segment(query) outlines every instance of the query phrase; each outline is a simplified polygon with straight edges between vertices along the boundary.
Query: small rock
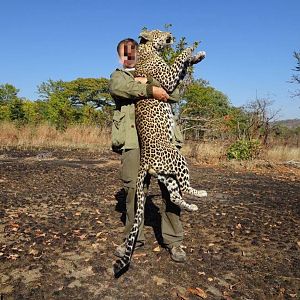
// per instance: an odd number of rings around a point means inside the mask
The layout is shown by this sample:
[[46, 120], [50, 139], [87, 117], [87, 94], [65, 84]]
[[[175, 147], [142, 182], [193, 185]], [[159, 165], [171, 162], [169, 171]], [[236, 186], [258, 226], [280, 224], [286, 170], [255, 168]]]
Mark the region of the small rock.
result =
[[9, 276], [2, 274], [0, 274], [0, 283], [3, 284], [7, 281], [9, 280]]
[[68, 285], [69, 288], [80, 287], [82, 286], [81, 282], [78, 280], [76, 280], [72, 282]]
[[207, 289], [207, 291], [211, 293], [212, 294], [217, 297], [221, 297], [223, 296], [221, 291], [213, 286], [208, 286]]
[[48, 159], [52, 157], [52, 153], [50, 152], [42, 152], [44, 153], [40, 153], [35, 157], [40, 160], [43, 159]]
[[153, 281], [156, 282], [157, 286], [158, 285], [166, 284], [168, 282], [163, 278], [159, 277], [155, 275], [153, 276], [152, 277]]

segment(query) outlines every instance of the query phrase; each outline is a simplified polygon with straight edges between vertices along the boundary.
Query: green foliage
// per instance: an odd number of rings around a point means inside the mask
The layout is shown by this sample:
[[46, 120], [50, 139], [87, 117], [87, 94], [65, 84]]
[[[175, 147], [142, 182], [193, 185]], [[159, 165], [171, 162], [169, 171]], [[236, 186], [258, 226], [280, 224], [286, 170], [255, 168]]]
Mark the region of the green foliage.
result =
[[73, 105], [86, 105], [89, 103], [97, 108], [102, 107], [108, 105], [112, 105], [112, 101], [111, 97], [109, 93], [109, 87], [108, 89], [109, 80], [105, 78], [98, 78], [100, 79], [92, 78], [78, 78], [78, 79], [68, 82], [63, 83], [62, 86], [64, 91], [64, 95], [70, 100]]
[[18, 98], [17, 95], [19, 91], [19, 89], [15, 88], [13, 85], [9, 84], [1, 84], [0, 87], [0, 105], [9, 103], [10, 102]]
[[228, 135], [236, 137], [239, 139], [243, 139], [245, 136], [245, 131], [246, 133], [248, 126], [249, 128], [249, 117], [247, 113], [245, 112], [243, 108], [231, 107], [230, 112], [225, 117], [224, 122], [226, 130], [228, 134]]
[[109, 80], [105, 78], [101, 78], [97, 79], [93, 78], [79, 78], [69, 82], [48, 80], [47, 82], [43, 82], [38, 88], [39, 96], [43, 100], [31, 101], [18, 97], [19, 90], [12, 85], [8, 84], [0, 85], [0, 120], [15, 121], [19, 126], [25, 123], [36, 124], [44, 122], [48, 122], [54, 125], [58, 129], [63, 130], [72, 124], [84, 124], [104, 126], [111, 124], [111, 119], [113, 106], [108, 86]]
[[55, 129], [64, 130], [74, 121], [75, 117], [75, 113], [74, 108], [72, 108], [71, 102], [66, 99], [63, 94], [62, 92], [57, 92], [59, 93], [52, 94], [48, 102], [47, 111], [47, 117], [51, 124], [52, 124], [57, 128]]
[[108, 107], [112, 107], [112, 100], [108, 89], [109, 80], [105, 78], [79, 78], [69, 82], [48, 80], [48, 82], [43, 82], [38, 88], [40, 96], [43, 100], [39, 102], [38, 112], [38, 116], [45, 118], [48, 121], [56, 126], [56, 128], [63, 130], [68, 126], [75, 123], [80, 124], [94, 124], [102, 126], [111, 115]]
[[27, 123], [27, 121], [24, 109], [24, 104], [21, 98], [14, 98], [9, 104], [9, 114], [10, 120], [17, 122], [20, 125], [26, 123]]
[[47, 103], [43, 101], [38, 100], [33, 102], [34, 108], [34, 118], [33, 123], [37, 124], [40, 123], [47, 121], [48, 121], [48, 103]]
[[276, 124], [278, 125], [274, 126], [272, 133], [273, 140], [275, 140], [280, 143], [285, 145], [289, 144], [290, 145], [294, 145], [297, 147], [299, 146], [300, 138], [300, 126], [290, 128], [283, 124]]
[[0, 120], [13, 121], [19, 121], [20, 124], [26, 121], [25, 114], [24, 112], [22, 99], [20, 99], [17, 95], [19, 91], [19, 90], [12, 85], [10, 84], [1, 84], [0, 87]]
[[182, 115], [194, 116], [206, 118], [217, 118], [222, 117], [230, 113], [231, 107], [227, 96], [221, 92], [210, 86], [209, 86], [207, 82], [199, 80], [200, 81], [195, 81], [190, 85], [188, 86], [187, 90], [184, 95], [184, 99], [186, 100], [186, 103], [182, 105], [181, 112]]
[[108, 105], [112, 105], [112, 100], [110, 95], [108, 86], [109, 80], [105, 78], [79, 78], [69, 82], [48, 80], [48, 82], [44, 82], [38, 87], [38, 91], [40, 96], [43, 100], [48, 101], [52, 95], [59, 95], [70, 101], [74, 106], [78, 106], [85, 105], [89, 103], [95, 107], [102, 107]]
[[48, 100], [52, 94], [55, 94], [63, 91], [64, 87], [63, 88], [64, 82], [61, 80], [55, 81], [50, 79], [46, 82], [43, 82], [37, 87], [40, 98], [44, 100]]
[[80, 122], [81, 124], [90, 125], [95, 125], [95, 124], [103, 126], [109, 126], [111, 122], [105, 123], [109, 120], [111, 120], [111, 114], [110, 112], [106, 112], [106, 110], [95, 110], [94, 106], [88, 105], [83, 106], [85, 107], [79, 108], [81, 109], [77, 111], [80, 115]]
[[227, 130], [225, 117], [231, 114], [232, 108], [226, 95], [210, 86], [208, 82], [200, 79], [201, 80], [195, 80], [188, 86], [186, 91], [183, 96], [184, 101], [181, 101], [179, 110], [180, 120], [182, 120], [186, 138], [201, 139], [217, 139], [224, 135]]
[[8, 105], [0, 105], [0, 121], [6, 121], [10, 120], [10, 110]]
[[38, 101], [33, 102], [35, 101], [24, 100], [23, 103], [23, 108], [27, 122], [33, 124], [38, 124], [46, 120], [46, 114], [41, 112], [40, 110], [40, 106], [42, 102]]
[[239, 140], [235, 142], [228, 148], [227, 153], [227, 158], [230, 160], [234, 159], [239, 160], [248, 160], [256, 158], [258, 156], [260, 149], [260, 142], [257, 140], [246, 140], [242, 139], [244, 140]]

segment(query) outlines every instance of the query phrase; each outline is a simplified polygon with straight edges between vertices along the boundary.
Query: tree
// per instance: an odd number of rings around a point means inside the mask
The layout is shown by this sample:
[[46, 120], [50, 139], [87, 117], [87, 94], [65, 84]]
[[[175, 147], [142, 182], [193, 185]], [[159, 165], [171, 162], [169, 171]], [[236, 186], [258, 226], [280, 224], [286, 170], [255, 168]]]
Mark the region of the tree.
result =
[[18, 89], [12, 85], [7, 83], [8, 84], [1, 84], [0, 87], [0, 105], [2, 104], [6, 104], [18, 98], [17, 93], [18, 95], [19, 90], [20, 89]]
[[47, 112], [47, 116], [50, 122], [54, 125], [55, 125], [56, 129], [63, 130], [65, 130], [69, 125], [73, 123], [75, 114], [75, 112], [71, 105], [70, 101], [67, 100], [64, 96], [62, 92], [58, 92], [51, 95], [49, 101], [48, 100]]
[[44, 106], [45, 106], [45, 102], [37, 101], [24, 100], [23, 103], [23, 110], [25, 114], [25, 117], [28, 123], [36, 125], [40, 123], [42, 123], [47, 120], [46, 115], [46, 113], [42, 112], [41, 108]]
[[[295, 57], [296, 61], [296, 66], [294, 70], [293, 68], [293, 71], [300, 72], [300, 52], [294, 52], [293, 56]], [[300, 84], [300, 75], [296, 74], [293, 74], [292, 77], [291, 82], [293, 83]], [[300, 97], [300, 89], [297, 89], [294, 94], [293, 96], [296, 97]]]
[[221, 92], [210, 86], [208, 82], [200, 79], [201, 80], [194, 80], [187, 88], [183, 96], [183, 101], [181, 102], [179, 119], [183, 126], [183, 131], [187, 131], [187, 136], [197, 139], [207, 137], [214, 138], [219, 137], [223, 130], [224, 117], [231, 112], [231, 106], [227, 96]]
[[10, 113], [8, 105], [0, 105], [0, 121], [6, 121], [10, 120]]
[[49, 100], [50, 96], [53, 94], [63, 91], [64, 87], [63, 88], [64, 83], [65, 82], [61, 80], [55, 81], [50, 79], [46, 82], [43, 82], [37, 87], [39, 96], [40, 96], [42, 100]]
[[78, 79], [68, 82], [62, 84], [66, 97], [71, 101], [72, 105], [78, 106], [85, 105], [89, 104], [96, 108], [102, 108], [105, 106], [112, 106], [112, 99], [109, 93], [109, 89], [108, 84], [109, 84], [109, 80], [105, 78], [78, 78]]
[[48, 82], [43, 82], [38, 88], [39, 94], [42, 99], [42, 102], [46, 103], [47, 109], [43, 110], [43, 106], [39, 105], [39, 109], [42, 109], [42, 112], [51, 123], [55, 124], [56, 128], [62, 129], [66, 129], [67, 126], [73, 123], [77, 123], [103, 125], [107, 123], [107, 119], [111, 120], [112, 100], [108, 89], [109, 80], [105, 78], [79, 78], [69, 82], [48, 80]]
[[10, 84], [7, 83], [5, 84], [0, 85], [0, 114], [1, 112], [0, 120], [9, 120], [17, 122], [19, 126], [20, 125], [26, 122], [27, 122], [27, 120], [24, 109], [24, 103], [25, 99], [21, 98], [17, 95], [19, 91], [16, 87]]
[[24, 104], [23, 100], [17, 97], [16, 98], [11, 101], [10, 100], [9, 106], [10, 116], [10, 120], [15, 121], [20, 125], [26, 123], [27, 121], [27, 120], [24, 109]]
[[227, 134], [228, 137], [235, 140], [240, 140], [245, 138], [245, 133], [246, 129], [248, 126], [248, 114], [244, 108], [242, 107], [232, 107], [230, 112], [228, 115], [224, 116], [224, 130]]
[[267, 146], [269, 136], [274, 126], [274, 122], [280, 110], [275, 111], [271, 111], [270, 107], [274, 103], [270, 100], [265, 98], [260, 98], [262, 99], [257, 99], [249, 103], [245, 108], [247, 116], [247, 125], [244, 131], [245, 138], [250, 140], [255, 139], [261, 139], [263, 144]]
[[196, 80], [191, 84], [189, 85], [184, 95], [186, 102], [182, 107], [181, 115], [196, 116], [211, 119], [222, 117], [228, 114], [230, 108], [230, 104], [227, 96], [221, 92], [212, 87], [206, 82], [202, 80]]

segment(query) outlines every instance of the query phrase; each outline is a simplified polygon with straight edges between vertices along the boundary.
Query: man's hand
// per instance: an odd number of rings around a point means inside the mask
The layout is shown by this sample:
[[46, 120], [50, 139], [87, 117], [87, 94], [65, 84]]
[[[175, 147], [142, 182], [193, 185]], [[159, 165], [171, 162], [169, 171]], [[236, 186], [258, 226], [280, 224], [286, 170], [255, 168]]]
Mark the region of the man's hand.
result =
[[[169, 96], [167, 92], [162, 88], [161, 87], [153, 86], [152, 89], [153, 93], [153, 97], [158, 100], [166, 102], [169, 98]], [[147, 78], [145, 77], [135, 77], [135, 81], [141, 82], [142, 84], [146, 84], [147, 80]]]
[[163, 88], [154, 86], [152, 87], [153, 89], [153, 97], [158, 100], [166, 102], [169, 98], [169, 95], [168, 94]]
[[137, 81], [143, 84], [146, 84], [147, 82], [147, 78], [145, 77], [135, 77], [135, 79], [134, 77], [135, 81]]

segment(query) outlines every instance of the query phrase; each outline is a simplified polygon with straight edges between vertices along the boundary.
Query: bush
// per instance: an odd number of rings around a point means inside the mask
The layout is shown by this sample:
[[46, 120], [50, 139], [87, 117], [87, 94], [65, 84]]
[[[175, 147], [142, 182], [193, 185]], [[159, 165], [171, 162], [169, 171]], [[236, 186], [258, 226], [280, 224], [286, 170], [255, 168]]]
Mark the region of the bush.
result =
[[260, 142], [257, 140], [238, 140], [230, 146], [227, 152], [227, 157], [230, 161], [232, 159], [241, 160], [248, 160], [253, 159], [257, 157], [260, 151]]
[[10, 120], [15, 122], [17, 126], [21, 126], [27, 123], [28, 121], [25, 114], [24, 107], [24, 102], [22, 99], [18, 98], [16, 98], [9, 103], [9, 114]]

